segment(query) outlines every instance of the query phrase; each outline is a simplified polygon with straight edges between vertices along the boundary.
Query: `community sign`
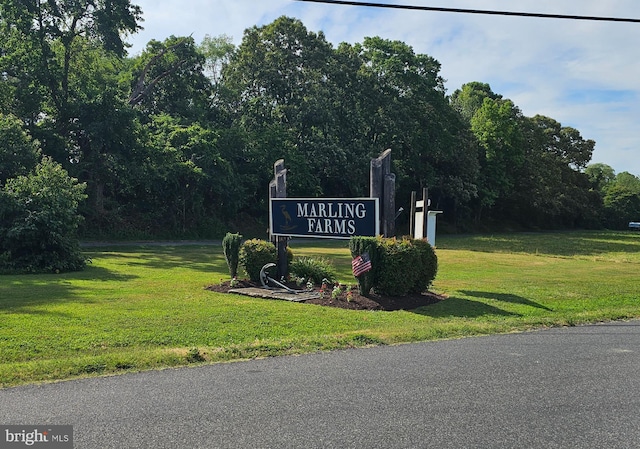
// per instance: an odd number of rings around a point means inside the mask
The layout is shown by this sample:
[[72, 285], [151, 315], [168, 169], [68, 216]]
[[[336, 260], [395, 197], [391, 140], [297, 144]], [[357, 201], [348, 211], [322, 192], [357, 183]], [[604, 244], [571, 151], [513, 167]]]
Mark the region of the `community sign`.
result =
[[272, 235], [280, 236], [348, 239], [354, 236], [377, 236], [379, 232], [379, 203], [377, 198], [326, 199], [310, 198], [270, 198], [270, 227]]

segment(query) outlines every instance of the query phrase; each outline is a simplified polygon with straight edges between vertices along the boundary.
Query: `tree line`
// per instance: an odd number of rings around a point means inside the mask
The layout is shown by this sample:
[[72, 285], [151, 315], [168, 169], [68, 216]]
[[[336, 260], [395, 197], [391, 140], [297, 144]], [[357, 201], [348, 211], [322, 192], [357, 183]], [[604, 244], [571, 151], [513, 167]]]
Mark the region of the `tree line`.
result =
[[[288, 169], [288, 195], [292, 197], [368, 197], [369, 161], [389, 147], [392, 151], [392, 170], [396, 175], [396, 203], [408, 211], [411, 192], [428, 187], [433, 207], [444, 211], [443, 224], [455, 231], [507, 228], [534, 229], [626, 227], [628, 221], [640, 219], [640, 178], [627, 172], [616, 174], [610, 166], [590, 163], [595, 142], [582, 137], [580, 132], [546, 116], [525, 117], [514, 102], [494, 92], [488, 84], [471, 81], [448, 95], [440, 72], [440, 63], [428, 55], [416, 53], [408, 44], [373, 36], [355, 44], [331, 45], [322, 32], [310, 32], [300, 20], [284, 16], [265, 26], [248, 28], [237, 47], [228, 36], [209, 37], [197, 44], [191, 37], [171, 37], [162, 42], [151, 40], [139, 55], [127, 55], [126, 36], [140, 30], [141, 10], [128, 0], [27, 2], [15, 0], [0, 0], [0, 186], [5, 192], [15, 184], [12, 180], [33, 172], [42, 160], [57, 164], [85, 188], [85, 201], [79, 201], [83, 235], [101, 237], [217, 237], [252, 224], [265, 228], [268, 209], [268, 184], [273, 176], [273, 163], [283, 157]], [[408, 220], [405, 213], [397, 219], [401, 234]]]

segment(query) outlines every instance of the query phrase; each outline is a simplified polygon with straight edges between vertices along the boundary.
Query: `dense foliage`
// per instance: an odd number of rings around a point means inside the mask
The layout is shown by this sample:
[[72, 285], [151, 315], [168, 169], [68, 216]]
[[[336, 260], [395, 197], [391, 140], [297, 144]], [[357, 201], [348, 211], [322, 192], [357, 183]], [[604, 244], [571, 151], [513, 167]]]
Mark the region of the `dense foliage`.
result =
[[357, 277], [359, 292], [365, 296], [369, 295], [374, 286], [375, 282], [379, 277], [379, 271], [382, 266], [381, 261], [382, 257], [377, 237], [368, 237], [354, 236], [349, 241], [349, 247], [352, 258], [366, 254], [371, 262], [371, 269], [363, 273]]
[[[277, 252], [274, 243], [259, 239], [250, 239], [241, 244], [239, 256], [239, 262], [244, 271], [250, 279], [255, 282], [259, 282], [261, 269], [268, 264], [276, 264], [277, 260]], [[275, 274], [273, 269], [271, 273], [272, 278]]]
[[84, 193], [85, 186], [69, 176], [60, 165], [45, 157], [32, 174], [9, 179], [0, 192], [0, 272], [24, 272], [29, 273], [74, 271], [84, 268], [85, 259], [80, 250], [76, 235], [76, 231], [81, 219], [77, 212], [79, 202], [86, 197]]
[[381, 267], [378, 271], [378, 277], [375, 281], [373, 287], [376, 292], [389, 295], [400, 296], [412, 293], [420, 293], [426, 291], [433, 281], [437, 273], [437, 258], [433, 249], [425, 240], [399, 239], [393, 238], [389, 239], [379, 239], [381, 259]]
[[242, 242], [242, 236], [238, 233], [227, 233], [222, 241], [223, 253], [228, 266], [231, 278], [236, 278], [238, 273], [239, 255]]
[[[362, 43], [332, 46], [321, 32], [310, 32], [299, 20], [282, 17], [269, 24], [246, 30], [241, 44], [236, 49], [228, 37], [207, 38], [198, 46], [191, 37], [169, 37], [165, 42], [151, 41], [140, 55], [127, 55], [123, 37], [138, 30], [142, 12], [127, 0], [100, 2], [59, 0], [46, 2], [0, 1], [0, 178], [0, 182], [29, 173], [39, 158], [34, 144], [86, 187], [87, 200], [80, 205], [85, 220], [81, 230], [87, 236], [126, 237], [221, 237], [231, 227], [262, 238], [267, 216], [268, 187], [275, 161], [284, 158], [288, 167], [288, 196], [358, 197], [368, 195], [369, 160], [390, 147], [397, 188], [397, 205], [409, 210], [410, 193], [428, 186], [434, 208], [445, 210], [442, 223], [459, 230], [513, 226], [535, 228], [626, 226], [625, 220], [640, 219], [640, 180], [632, 174], [604, 174], [588, 166], [595, 143], [548, 117], [525, 117], [513, 102], [492, 91], [488, 85], [472, 81], [447, 96], [438, 61], [427, 55], [417, 54], [407, 44], [378, 37], [364, 39]], [[407, 232], [407, 214], [399, 217], [398, 232]]]
[[300, 282], [310, 282], [315, 285], [321, 285], [326, 282], [333, 284], [337, 281], [337, 276], [336, 269], [328, 259], [321, 257], [294, 257], [289, 266], [290, 276]]
[[371, 270], [358, 277], [360, 294], [368, 295], [372, 288], [376, 293], [397, 296], [419, 293], [426, 291], [435, 279], [438, 267], [437, 257], [433, 248], [425, 239], [366, 237], [353, 237], [349, 245], [352, 258], [367, 253], [371, 262]]

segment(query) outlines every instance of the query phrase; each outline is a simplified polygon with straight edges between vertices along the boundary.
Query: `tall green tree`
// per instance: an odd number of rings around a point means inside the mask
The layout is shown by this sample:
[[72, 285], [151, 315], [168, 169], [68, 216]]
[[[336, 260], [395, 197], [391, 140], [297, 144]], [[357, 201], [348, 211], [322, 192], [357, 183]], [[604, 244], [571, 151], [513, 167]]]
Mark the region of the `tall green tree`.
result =
[[330, 186], [336, 175], [344, 156], [330, 129], [335, 120], [332, 107], [335, 101], [327, 71], [331, 64], [332, 48], [322, 33], [310, 33], [299, 20], [281, 17], [269, 25], [247, 29], [242, 42], [223, 71], [223, 79], [229, 96], [227, 101], [235, 123], [249, 138], [243, 153], [235, 155], [253, 172], [259, 174], [253, 195], [257, 203], [264, 202], [266, 187], [272, 176], [272, 165], [277, 159], [284, 158], [294, 176], [289, 177], [289, 189], [292, 194], [315, 195], [326, 193], [324, 187]]
[[592, 153], [595, 142], [582, 138], [577, 130], [563, 126], [555, 120], [548, 117], [538, 115], [523, 120], [525, 162], [515, 173], [519, 180], [505, 204], [513, 217], [524, 225], [546, 228], [559, 227], [596, 227], [602, 205], [600, 195], [593, 190], [591, 182], [583, 170]]
[[471, 129], [478, 141], [481, 150], [480, 155], [481, 174], [480, 181], [480, 213], [484, 207], [490, 208], [510, 194], [517, 182], [515, 174], [524, 162], [523, 138], [521, 125], [522, 115], [520, 111], [511, 100], [493, 99], [488, 97], [483, 100], [482, 106], [475, 113], [471, 119]]
[[583, 172], [591, 157], [595, 142], [583, 138], [577, 130], [563, 126], [552, 118], [541, 116], [525, 117], [513, 102], [493, 92], [488, 84], [473, 82], [464, 85], [451, 96], [451, 104], [468, 122], [481, 149], [480, 157], [481, 171], [479, 179], [480, 196], [477, 210], [487, 218], [534, 227], [583, 226], [596, 226], [601, 205], [597, 194], [592, 190], [589, 178]]
[[476, 149], [465, 125], [446, 100], [443, 82], [439, 74], [440, 64], [430, 56], [417, 54], [405, 43], [369, 37], [360, 45], [341, 44], [335, 51], [321, 34], [310, 33], [298, 20], [282, 17], [269, 25], [249, 30], [223, 73], [223, 83], [234, 95], [229, 105], [234, 107], [238, 123], [255, 146], [247, 149], [246, 158], [264, 168], [263, 187], [271, 177], [271, 163], [283, 156], [291, 170], [289, 181], [291, 194], [338, 196], [355, 196], [368, 194], [368, 170], [370, 159], [389, 147], [393, 149], [394, 169], [398, 177], [399, 196], [408, 201], [410, 190], [429, 185], [441, 197], [466, 202], [476, 194], [474, 179], [478, 168]]
[[604, 189], [615, 179], [615, 173], [614, 169], [610, 166], [606, 164], [602, 163], [594, 163], [588, 165], [585, 169], [585, 173], [596, 190], [604, 193]]
[[451, 105], [463, 118], [466, 122], [471, 123], [471, 120], [475, 114], [483, 105], [485, 98], [493, 100], [501, 100], [502, 96], [493, 92], [489, 84], [476, 81], [464, 84], [461, 88], [454, 91], [450, 98]]
[[615, 178], [610, 184], [605, 187], [604, 206], [605, 222], [608, 227], [615, 229], [625, 229], [630, 221], [640, 221], [640, 178], [628, 172], [621, 172], [615, 176]]
[[242, 201], [243, 196], [242, 185], [237, 179], [230, 164], [221, 154], [218, 133], [195, 123], [188, 126], [182, 125], [178, 119], [166, 114], [151, 117], [152, 121], [147, 127], [150, 136], [145, 150], [145, 156], [140, 161], [140, 182], [136, 184], [132, 201], [138, 205], [136, 212], [149, 229], [168, 234], [196, 234], [211, 236], [213, 229], [205, 229], [217, 226], [227, 217], [235, 215]]
[[144, 116], [167, 114], [181, 118], [186, 123], [197, 121], [206, 121], [208, 116], [212, 89], [211, 84], [204, 73], [205, 58], [198, 50], [193, 38], [171, 36], [163, 42], [153, 40], [148, 43], [145, 50], [140, 56], [133, 58], [132, 67], [131, 91], [129, 97], [129, 104], [140, 109]]
[[110, 183], [114, 190], [118, 188], [119, 168], [126, 165], [125, 156], [135, 138], [132, 134], [132, 117], [127, 110], [125, 98], [119, 77], [126, 49], [123, 37], [140, 29], [141, 9], [126, 0], [35, 1], [1, 0], [0, 5], [0, 72], [7, 75], [3, 78], [16, 97], [11, 106], [13, 113], [21, 119], [31, 134], [40, 141], [43, 153], [52, 157], [66, 168], [74, 176], [88, 182], [88, 191], [96, 214], [102, 214]]
[[398, 196], [402, 204], [408, 205], [410, 191], [428, 187], [438, 206], [453, 214], [458, 205], [467, 203], [477, 195], [478, 154], [477, 148], [465, 123], [451, 107], [445, 95], [444, 81], [440, 75], [440, 63], [429, 55], [415, 53], [411, 47], [404, 43], [377, 38], [366, 38], [358, 47], [362, 63], [360, 70], [373, 88], [364, 102], [368, 107], [362, 110], [370, 123], [371, 145], [392, 149], [394, 168], [397, 176]]
[[203, 65], [205, 74], [209, 79], [215, 88], [220, 83], [223, 69], [228, 64], [232, 54], [235, 50], [235, 46], [231, 37], [225, 34], [218, 36], [214, 36], [206, 35], [196, 49], [204, 56], [205, 60]]
[[124, 35], [140, 30], [141, 9], [131, 4], [129, 0], [87, 0], [71, 1], [67, 0], [35, 1], [1, 0], [0, 5], [0, 46], [3, 50], [1, 70], [14, 80], [23, 89], [15, 89], [20, 96], [19, 102], [31, 109], [21, 111], [32, 115], [28, 118], [36, 118], [41, 111], [55, 115], [61, 130], [65, 130], [74, 116], [68, 109], [72, 86], [70, 82], [73, 60], [82, 49], [77, 44], [78, 39], [93, 42], [106, 51], [120, 57], [125, 55]]

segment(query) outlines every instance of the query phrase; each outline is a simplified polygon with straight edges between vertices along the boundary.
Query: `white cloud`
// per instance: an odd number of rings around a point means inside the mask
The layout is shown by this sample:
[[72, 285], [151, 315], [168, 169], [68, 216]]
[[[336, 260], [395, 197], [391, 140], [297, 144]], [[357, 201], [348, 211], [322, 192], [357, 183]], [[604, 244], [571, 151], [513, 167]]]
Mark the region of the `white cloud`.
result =
[[[361, 42], [366, 35], [407, 42], [416, 52], [429, 54], [440, 62], [449, 93], [470, 81], [488, 82], [495, 92], [513, 100], [528, 117], [538, 114], [550, 116], [566, 126], [574, 126], [585, 137], [597, 141], [593, 161], [609, 164], [618, 172], [629, 171], [640, 176], [640, 133], [637, 128], [640, 121], [640, 59], [634, 44], [640, 40], [640, 24], [509, 17], [369, 8], [299, 2], [291, 0], [243, 0], [223, 1], [133, 0], [143, 8], [145, 30], [128, 40], [134, 44], [133, 53], [139, 52], [150, 39], [162, 40], [170, 35], [192, 35], [198, 43], [207, 34], [214, 36], [225, 34], [232, 36], [236, 44], [240, 43], [245, 29], [255, 25], [264, 25], [283, 15], [299, 18], [310, 31], [322, 31], [334, 45], [344, 41], [352, 43]], [[502, 0], [438, 0], [398, 0], [394, 3], [454, 8], [521, 11], [542, 13], [640, 18], [640, 3], [636, 0], [580, 0], [559, 0], [542, 4], [537, 0], [512, 1], [507, 5]]]

